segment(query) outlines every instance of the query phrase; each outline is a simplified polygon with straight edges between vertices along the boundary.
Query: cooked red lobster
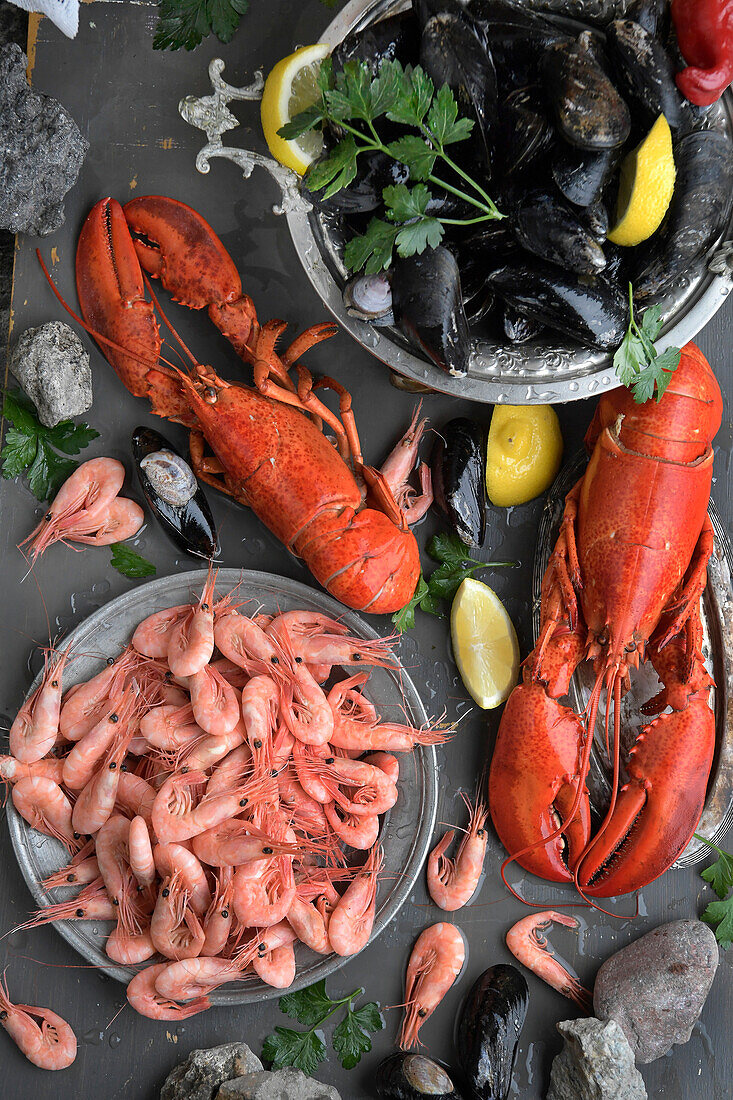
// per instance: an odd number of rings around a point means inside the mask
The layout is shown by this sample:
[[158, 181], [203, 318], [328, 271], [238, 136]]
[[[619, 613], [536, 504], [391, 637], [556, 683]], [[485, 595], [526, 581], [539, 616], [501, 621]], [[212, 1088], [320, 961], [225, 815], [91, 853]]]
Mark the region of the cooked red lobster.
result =
[[[714, 752], [715, 724], [709, 696], [713, 683], [702, 660], [700, 604], [714, 538], [707, 512], [713, 465], [712, 441], [721, 423], [722, 401], [719, 386], [705, 357], [693, 343], [684, 347], [679, 365], [661, 401], [637, 405], [625, 388], [602, 396], [585, 440], [591, 458], [585, 473], [567, 497], [560, 532], [543, 579], [540, 636], [502, 715], [491, 765], [489, 788], [491, 817], [510, 858], [544, 879], [575, 882], [585, 896], [608, 897], [636, 890], [662, 874], [686, 848], [701, 814]], [[621, 783], [620, 705], [632, 669], [649, 659], [663, 688], [642, 710], [656, 718], [640, 730], [627, 763], [628, 782]], [[614, 769], [610, 808], [593, 835], [586, 781], [599, 702], [606, 689], [605, 732]], [[581, 716], [560, 702], [579, 663], [592, 660], [596, 678], [585, 713]]]
[[[427, 468], [421, 467], [422, 494], [417, 498], [407, 485], [425, 422], [414, 422], [381, 471], [364, 464], [348, 392], [330, 377], [315, 381], [298, 359], [309, 347], [335, 334], [334, 324], [316, 325], [299, 335], [281, 355], [274, 348], [287, 324], [277, 319], [260, 325], [251, 299], [244, 293], [234, 262], [208, 223], [187, 205], [158, 195], [133, 199], [124, 208], [112, 198], [103, 199], [91, 210], [80, 234], [76, 262], [77, 287], [84, 320], [124, 384], [135, 395], [150, 398], [155, 413], [189, 427], [192, 465], [198, 477], [252, 508], [273, 533], [306, 562], [318, 581], [347, 606], [380, 614], [403, 608], [415, 590], [420, 570], [418, 547], [408, 525], [422, 516], [432, 499]], [[211, 319], [253, 369], [255, 388], [222, 380], [213, 368], [193, 362], [189, 373], [159, 364], [161, 340], [152, 302], [146, 300], [142, 269], [159, 280], [175, 299], [193, 309], [207, 308]], [[336, 391], [340, 404], [340, 419], [315, 394], [320, 387]], [[335, 448], [320, 431], [324, 421], [337, 438]], [[289, 376], [295, 365], [297, 384]]]

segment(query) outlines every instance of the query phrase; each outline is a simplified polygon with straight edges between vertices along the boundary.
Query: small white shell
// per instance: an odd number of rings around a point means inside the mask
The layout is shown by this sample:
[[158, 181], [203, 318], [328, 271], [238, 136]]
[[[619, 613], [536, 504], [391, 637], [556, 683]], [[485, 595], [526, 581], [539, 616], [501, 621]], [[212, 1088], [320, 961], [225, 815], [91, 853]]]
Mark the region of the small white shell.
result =
[[149, 454], [140, 461], [140, 465], [156, 494], [160, 499], [173, 506], [182, 506], [192, 499], [198, 488], [198, 483], [189, 465], [177, 455], [168, 450], [161, 450]]
[[394, 321], [392, 311], [392, 293], [389, 280], [383, 272], [372, 275], [361, 275], [354, 278], [346, 284], [343, 294], [344, 302], [350, 315], [379, 326], [392, 325]]

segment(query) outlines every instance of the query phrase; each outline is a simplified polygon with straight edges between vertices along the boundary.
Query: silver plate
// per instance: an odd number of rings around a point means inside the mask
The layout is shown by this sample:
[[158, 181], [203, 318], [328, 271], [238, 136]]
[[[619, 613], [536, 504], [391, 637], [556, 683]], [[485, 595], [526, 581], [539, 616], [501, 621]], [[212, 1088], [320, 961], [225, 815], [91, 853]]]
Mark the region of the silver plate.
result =
[[[703, 811], [697, 830], [716, 844], [720, 843], [733, 824], [733, 740], [730, 715], [733, 702], [733, 550], [716, 507], [711, 500], [708, 511], [714, 530], [714, 549], [708, 565], [708, 578], [701, 605], [704, 662], [716, 685], [711, 692], [711, 705], [715, 714], [716, 748]], [[536, 642], [539, 635], [541, 582], [557, 537], [566, 495], [583, 473], [587, 460], [584, 451], [562, 470], [551, 489], [540, 520], [533, 572], [533, 627]], [[639, 707], [658, 692], [659, 681], [651, 665], [642, 665], [638, 672], [632, 672], [630, 692], [622, 700], [622, 742], [624, 749], [630, 748], [643, 722]], [[603, 719], [605, 712], [600, 704], [589, 776], [589, 787], [593, 808], [606, 808], [610, 791]], [[587, 663], [580, 666], [571, 683], [570, 704], [577, 713], [586, 706], [593, 684], [592, 667]], [[709, 853], [709, 848], [693, 837], [676, 865], [695, 865]]]
[[[385, 929], [410, 894], [425, 858], [435, 822], [437, 794], [437, 767], [434, 747], [416, 748], [409, 765], [401, 769], [398, 801], [382, 821], [379, 839], [384, 849], [384, 869], [379, 889], [371, 942]], [[64, 688], [95, 675], [108, 656], [116, 656], [128, 642], [137, 623], [155, 611], [188, 601], [193, 593], [200, 591], [205, 572], [199, 570], [151, 581], [116, 599], [91, 615], [69, 635], [75, 655], [64, 676]], [[261, 572], [221, 568], [217, 578], [217, 591], [222, 595], [236, 587], [239, 597], [268, 612], [304, 609], [322, 611], [344, 622], [355, 635], [368, 640], [380, 637], [364, 620], [325, 594], [292, 580]], [[48, 894], [41, 885], [43, 879], [66, 864], [69, 855], [58, 842], [29, 828], [8, 800], [7, 813], [10, 836], [22, 874], [39, 908], [74, 895], [62, 889]], [[375, 668], [365, 691], [380, 713], [421, 726], [427, 719], [423, 704], [408, 674], [399, 666], [395, 671]], [[128, 983], [138, 968], [115, 966], [103, 951], [112, 922], [60, 921], [53, 926], [87, 961], [118, 981]], [[300, 944], [296, 947], [297, 975], [290, 991], [298, 990], [332, 973], [350, 960], [336, 955], [320, 956]], [[257, 980], [249, 980], [218, 990], [210, 998], [215, 1005], [247, 1004], [278, 996], [281, 992]], [[34, 691], [40, 675], [30, 689]]]
[[[342, 292], [347, 276], [340, 254], [340, 242], [330, 234], [324, 220], [314, 211], [307, 213], [301, 208], [287, 209], [288, 224], [296, 251], [313, 286], [337, 321], [367, 350], [398, 373], [438, 391], [481, 402], [525, 404], [556, 403], [586, 398], [619, 385], [608, 354], [552, 341], [545, 333], [540, 341], [517, 347], [480, 340], [475, 341], [467, 376], [454, 379], [423, 357], [397, 329], [376, 327], [352, 317], [343, 305]], [[665, 323], [658, 344], [661, 349], [670, 345], [683, 346], [703, 328], [724, 302], [733, 284], [726, 278], [715, 276], [707, 268], [677, 280], [662, 304]], [[351, 0], [327, 27], [320, 39], [333, 47], [350, 31], [407, 6], [403, 0]], [[718, 129], [733, 140], [733, 94], [728, 89], [718, 104], [695, 122], [695, 128]], [[574, 11], [570, 6], [539, 1], [537, 6]], [[733, 225], [729, 224], [720, 238], [727, 239], [733, 235]]]

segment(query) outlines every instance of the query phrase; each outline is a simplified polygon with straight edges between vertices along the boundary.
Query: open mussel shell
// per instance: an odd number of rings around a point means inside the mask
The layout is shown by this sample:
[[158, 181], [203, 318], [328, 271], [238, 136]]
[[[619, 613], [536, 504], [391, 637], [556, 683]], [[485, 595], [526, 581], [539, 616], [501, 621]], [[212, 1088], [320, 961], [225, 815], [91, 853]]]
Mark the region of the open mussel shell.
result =
[[431, 459], [431, 471], [435, 506], [446, 518], [451, 527], [463, 542], [474, 548], [480, 548], [484, 540], [486, 525], [486, 497], [485, 478], [486, 434], [481, 425], [466, 418], [454, 418], [436, 433]]
[[402, 331], [420, 347], [438, 367], [455, 376], [466, 375], [471, 347], [468, 324], [462, 300], [461, 284], [458, 266], [453, 254], [441, 246], [396, 262], [393, 266], [392, 280], [392, 302], [395, 321]]
[[394, 324], [392, 308], [392, 292], [389, 279], [383, 271], [375, 274], [354, 276], [344, 287], [343, 296], [346, 307], [349, 314], [377, 326], [390, 326]]
[[399, 1051], [391, 1055], [381, 1062], [376, 1071], [375, 1084], [378, 1096], [384, 1100], [421, 1100], [425, 1097], [435, 1100], [463, 1100], [446, 1068], [437, 1062], [423, 1055]]
[[631, 128], [631, 120], [628, 107], [597, 59], [595, 50], [586, 39], [556, 43], [547, 50], [541, 62], [541, 73], [560, 133], [570, 143], [586, 150], [600, 150], [618, 147], [628, 138]]
[[639, 24], [628, 19], [613, 21], [607, 29], [606, 38], [608, 53], [621, 90], [630, 103], [643, 111], [648, 127], [662, 114], [673, 129], [679, 126], [682, 118], [682, 97], [675, 84], [675, 67], [672, 59], [662, 43]]
[[211, 560], [219, 553], [218, 537], [209, 504], [190, 467], [170, 443], [155, 430], [145, 427], [137, 427], [132, 434], [131, 444], [136, 469], [146, 501], [168, 535], [180, 549], [196, 557]]
[[542, 258], [581, 275], [596, 275], [604, 269], [606, 262], [603, 250], [592, 231], [580, 222], [577, 211], [572, 208], [556, 193], [537, 188], [526, 193], [518, 203], [514, 215], [515, 233], [523, 247]]
[[456, 1044], [460, 1067], [476, 1100], [506, 1100], [511, 1087], [518, 1042], [525, 1019], [529, 1002], [528, 986], [522, 974], [511, 964], [499, 964], [486, 970], [476, 981], [468, 994], [458, 1018], [456, 1032]]

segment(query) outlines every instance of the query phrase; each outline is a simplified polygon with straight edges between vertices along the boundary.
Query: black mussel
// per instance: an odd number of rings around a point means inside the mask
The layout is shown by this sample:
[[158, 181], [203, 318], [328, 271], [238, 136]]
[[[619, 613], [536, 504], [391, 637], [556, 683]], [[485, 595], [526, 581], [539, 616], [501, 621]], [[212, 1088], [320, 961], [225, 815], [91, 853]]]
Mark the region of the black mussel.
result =
[[609, 217], [607, 208], [601, 201], [597, 201], [579, 211], [578, 212], [579, 221], [586, 226], [593, 237], [601, 244], [605, 245], [606, 240], [609, 227]]
[[628, 294], [628, 281], [627, 272], [632, 250], [626, 247], [617, 245], [607, 241], [604, 247], [604, 252], [606, 256], [606, 267], [603, 274], [604, 279], [620, 283], [624, 287], [624, 292]]
[[500, 109], [499, 144], [502, 175], [506, 177], [520, 174], [545, 156], [555, 140], [554, 128], [544, 112], [538, 91], [527, 88], [512, 91], [502, 103]]
[[425, 1097], [435, 1100], [463, 1100], [446, 1068], [431, 1059], [419, 1054], [399, 1051], [389, 1056], [377, 1067], [375, 1078], [376, 1094], [383, 1100], [421, 1100]]
[[677, 175], [673, 197], [662, 227], [650, 241], [642, 265], [633, 276], [635, 294], [640, 300], [653, 299], [664, 293], [671, 281], [684, 273], [692, 276], [695, 268], [727, 224], [733, 195], [733, 153], [727, 136], [714, 131], [692, 132], [676, 143], [674, 153]]
[[571, 40], [567, 32], [555, 22], [535, 11], [522, 0], [468, 0], [465, 10], [474, 23], [494, 62], [500, 87], [503, 93], [509, 89], [524, 87], [536, 81], [539, 63], [546, 49], [554, 43]]
[[412, 9], [408, 10], [371, 23], [361, 29], [350, 32], [332, 52], [334, 71], [339, 72], [348, 60], [366, 61], [374, 77], [381, 63], [386, 60], [398, 60], [404, 65], [417, 63], [419, 44], [419, 36], [417, 20]]
[[623, 339], [628, 325], [628, 300], [615, 284], [601, 277], [581, 276], [541, 262], [519, 262], [504, 267], [490, 274], [487, 279], [499, 296], [520, 312], [576, 340], [583, 345], [605, 350], [615, 349]]
[[466, 544], [479, 549], [484, 542], [486, 517], [485, 465], [486, 443], [485, 432], [479, 424], [466, 418], [457, 418], [450, 421], [436, 433], [431, 459], [432, 480], [435, 506], [447, 519], [451, 527]]
[[625, 18], [637, 23], [652, 36], [662, 39], [665, 32], [669, 14], [669, 0], [636, 0], [625, 13]]
[[443, 246], [433, 249], [426, 249], [422, 254], [399, 260], [393, 265], [392, 282], [393, 311], [395, 320], [402, 331], [422, 349], [437, 366], [455, 376], [463, 376], [467, 371], [470, 348], [470, 339], [467, 320], [462, 302], [461, 282], [457, 262], [449, 250]]
[[644, 113], [646, 124], [651, 125], [662, 113], [672, 129], [681, 123], [682, 97], [675, 84], [675, 67], [672, 59], [662, 43], [639, 24], [627, 19], [613, 21], [607, 29], [606, 40], [608, 53], [621, 90], [628, 99]]
[[523, 247], [541, 258], [557, 264], [570, 271], [588, 275], [598, 274], [605, 266], [605, 257], [602, 248], [591, 232], [579, 220], [578, 211], [573, 209], [558, 195], [538, 188], [525, 193], [514, 210], [514, 225], [517, 238]]
[[629, 137], [631, 122], [628, 107], [600, 64], [586, 41], [556, 43], [547, 50], [541, 62], [541, 72], [560, 133], [569, 142], [584, 149], [599, 150], [618, 147]]
[[529, 1002], [529, 989], [523, 976], [513, 965], [499, 964], [486, 970], [476, 981], [467, 996], [457, 1022], [456, 1041], [457, 1052], [462, 1071], [476, 1100], [506, 1100], [511, 1087], [518, 1042], [524, 1024]]
[[383, 271], [375, 274], [354, 276], [345, 286], [343, 296], [347, 311], [350, 315], [378, 326], [389, 326], [394, 324], [392, 309], [392, 293], [389, 279]]
[[507, 338], [512, 344], [521, 345], [537, 338], [542, 329], [542, 325], [532, 318], [523, 315], [506, 303], [503, 312], [503, 329]]
[[134, 461], [142, 489], [148, 504], [165, 531], [178, 547], [197, 558], [212, 559], [219, 553], [219, 544], [215, 525], [208, 501], [191, 468], [166, 439], [155, 430], [145, 427], [137, 427], [133, 432], [131, 442]]
[[326, 200], [322, 199], [322, 192], [311, 192], [308, 187], [308, 174], [301, 183], [301, 192], [317, 209], [336, 212], [348, 215], [373, 212], [383, 203], [382, 192], [386, 186], [404, 184], [409, 181], [409, 170], [404, 165], [381, 152], [359, 156], [357, 175], [351, 183]]
[[587, 207], [597, 202], [600, 198], [614, 173], [620, 159], [621, 149], [617, 147], [596, 152], [582, 149], [563, 142], [553, 157], [552, 172], [554, 181], [565, 198], [576, 206]]

